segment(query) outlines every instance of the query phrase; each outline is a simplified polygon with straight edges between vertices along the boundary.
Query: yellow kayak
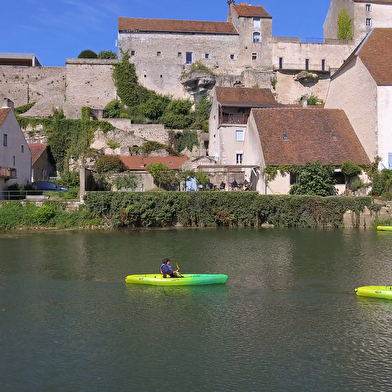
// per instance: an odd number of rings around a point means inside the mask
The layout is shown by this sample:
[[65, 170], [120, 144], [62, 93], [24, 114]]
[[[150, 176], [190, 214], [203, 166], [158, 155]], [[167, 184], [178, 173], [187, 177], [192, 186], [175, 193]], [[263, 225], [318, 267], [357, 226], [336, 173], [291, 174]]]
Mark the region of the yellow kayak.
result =
[[376, 298], [392, 299], [392, 286], [365, 286], [357, 288], [355, 290], [357, 296], [364, 296]]
[[142, 275], [130, 275], [125, 278], [126, 283], [139, 284], [150, 285], [173, 286], [197, 285], [218, 284], [223, 284], [227, 281], [228, 277], [226, 274], [183, 274], [182, 277], [174, 278], [163, 278], [161, 274], [146, 274]]
[[392, 226], [377, 226], [377, 230], [382, 231], [392, 231]]

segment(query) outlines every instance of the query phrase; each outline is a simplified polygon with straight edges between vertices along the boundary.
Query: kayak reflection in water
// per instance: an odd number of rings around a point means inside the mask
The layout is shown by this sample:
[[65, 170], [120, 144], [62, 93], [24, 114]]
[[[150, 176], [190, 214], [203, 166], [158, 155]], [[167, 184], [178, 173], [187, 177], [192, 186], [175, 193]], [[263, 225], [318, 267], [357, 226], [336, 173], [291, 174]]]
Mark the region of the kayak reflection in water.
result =
[[160, 268], [163, 278], [171, 277], [172, 278], [179, 277], [181, 276], [178, 270], [173, 271], [173, 269], [170, 265], [170, 259], [166, 258], [165, 258]]

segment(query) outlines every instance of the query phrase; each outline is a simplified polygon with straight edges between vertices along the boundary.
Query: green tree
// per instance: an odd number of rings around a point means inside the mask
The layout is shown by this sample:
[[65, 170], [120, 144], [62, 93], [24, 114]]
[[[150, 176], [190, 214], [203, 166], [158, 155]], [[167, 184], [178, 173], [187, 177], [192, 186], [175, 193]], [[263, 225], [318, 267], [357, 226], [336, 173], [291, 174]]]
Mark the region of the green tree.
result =
[[172, 185], [176, 182], [175, 174], [173, 170], [167, 168], [165, 164], [161, 162], [153, 164], [149, 164], [146, 169], [148, 173], [152, 176], [156, 185], [160, 188], [166, 189], [170, 189]]
[[119, 156], [115, 155], [102, 155], [97, 161], [95, 165], [95, 168], [98, 173], [106, 173], [111, 171], [122, 172], [126, 171], [127, 167], [125, 165], [121, 160]]
[[78, 58], [83, 58], [87, 59], [89, 58], [94, 59], [98, 58], [98, 56], [94, 51], [87, 49], [89, 50], [83, 50], [78, 56]]
[[110, 101], [106, 106], [104, 110], [104, 117], [107, 118], [119, 118], [121, 113], [121, 109], [120, 102], [117, 100], [112, 100], [114, 101]]
[[353, 21], [350, 17], [345, 7], [340, 12], [338, 16], [337, 25], [338, 23], [338, 39], [349, 40], [353, 39], [353, 34], [352, 29]]
[[97, 58], [102, 59], [117, 59], [117, 54], [114, 52], [110, 50], [99, 51]]
[[330, 196], [337, 194], [337, 190], [335, 187], [335, 181], [333, 177], [334, 173], [334, 166], [331, 164], [323, 164], [318, 161], [316, 162], [310, 162], [303, 166], [297, 166], [296, 170], [298, 174], [298, 182], [292, 186], [290, 190], [290, 194], [301, 195]]
[[204, 188], [206, 188], [206, 186], [210, 181], [210, 179], [206, 172], [202, 171], [196, 173], [196, 180], [198, 185], [203, 185]]

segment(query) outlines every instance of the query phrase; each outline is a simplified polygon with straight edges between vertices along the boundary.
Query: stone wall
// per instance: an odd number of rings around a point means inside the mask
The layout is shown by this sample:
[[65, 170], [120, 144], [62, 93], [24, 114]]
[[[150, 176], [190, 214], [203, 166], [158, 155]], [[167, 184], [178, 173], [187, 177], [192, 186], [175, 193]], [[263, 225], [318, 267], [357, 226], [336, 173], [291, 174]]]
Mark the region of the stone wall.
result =
[[66, 64], [66, 84], [67, 82], [66, 96], [67, 100], [65, 108], [65, 113], [67, 118], [76, 119], [81, 118], [81, 107], [89, 107], [92, 109], [104, 109], [109, 102], [117, 98], [116, 89], [114, 85], [113, 74], [113, 65], [118, 60], [82, 59], [67, 59]]
[[27, 116], [36, 117], [46, 117], [52, 114], [53, 107], [63, 107], [65, 101], [66, 89], [66, 83], [65, 68], [57, 67], [32, 67], [10, 66], [0, 66], [0, 101], [2, 102], [4, 98], [9, 98], [14, 102], [14, 106], [17, 107], [33, 102], [37, 102]]

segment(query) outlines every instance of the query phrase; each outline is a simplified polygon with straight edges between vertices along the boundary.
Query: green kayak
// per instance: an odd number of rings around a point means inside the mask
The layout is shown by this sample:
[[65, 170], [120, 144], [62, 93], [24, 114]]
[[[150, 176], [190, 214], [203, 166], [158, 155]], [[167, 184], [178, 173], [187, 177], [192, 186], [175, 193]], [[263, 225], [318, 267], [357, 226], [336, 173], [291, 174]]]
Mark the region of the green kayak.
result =
[[219, 284], [223, 284], [227, 281], [228, 277], [226, 274], [183, 274], [181, 278], [164, 278], [159, 274], [146, 274], [142, 275], [130, 275], [125, 278], [126, 283], [137, 284], [151, 285], [168, 286], [175, 286], [198, 285]]

